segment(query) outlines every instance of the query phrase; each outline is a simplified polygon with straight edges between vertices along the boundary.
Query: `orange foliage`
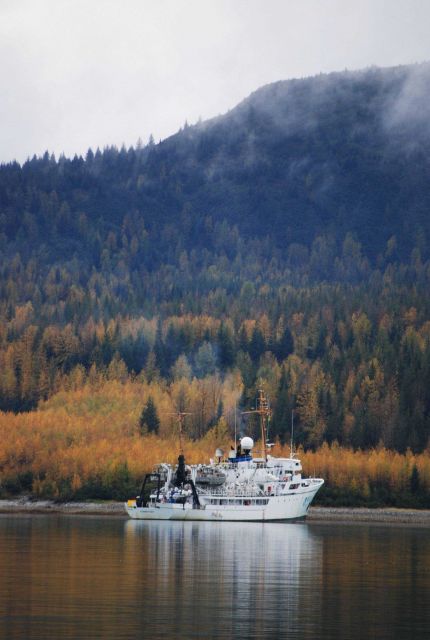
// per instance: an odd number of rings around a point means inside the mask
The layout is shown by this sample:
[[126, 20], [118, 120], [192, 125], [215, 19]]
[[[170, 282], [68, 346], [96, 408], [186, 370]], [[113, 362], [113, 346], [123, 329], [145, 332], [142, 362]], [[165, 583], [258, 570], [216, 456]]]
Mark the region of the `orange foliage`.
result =
[[[178, 442], [175, 421], [170, 414], [175, 410], [173, 398], [166, 387], [136, 381], [123, 383], [115, 380], [97, 381], [93, 387], [89, 381], [82, 388], [61, 391], [33, 412], [20, 414], [0, 413], [0, 489], [26, 474], [31, 477], [31, 486], [26, 488], [36, 495], [48, 495], [56, 497], [73, 497], [84, 487], [97, 480], [107, 485], [126, 469], [136, 487], [144, 473], [160, 461], [175, 463], [178, 455]], [[364, 497], [369, 494], [370, 487], [383, 486], [394, 492], [400, 493], [409, 491], [413, 466], [418, 468], [420, 487], [425, 491], [430, 491], [430, 456], [428, 451], [417, 455], [408, 451], [405, 455], [380, 447], [365, 452], [323, 444], [317, 451], [298, 451], [306, 474], [324, 478], [328, 486], [358, 492]], [[198, 441], [185, 440], [185, 455], [189, 463], [208, 461], [216, 446], [229, 447], [232, 430], [226, 420], [235, 400], [233, 380], [226, 379], [222, 384], [218, 381], [220, 397], [224, 400], [225, 414], [214, 428]], [[160, 437], [152, 434], [142, 437], [138, 427], [140, 412], [149, 395], [153, 398], [160, 417]], [[289, 456], [289, 446], [277, 444], [272, 453], [276, 456]]]

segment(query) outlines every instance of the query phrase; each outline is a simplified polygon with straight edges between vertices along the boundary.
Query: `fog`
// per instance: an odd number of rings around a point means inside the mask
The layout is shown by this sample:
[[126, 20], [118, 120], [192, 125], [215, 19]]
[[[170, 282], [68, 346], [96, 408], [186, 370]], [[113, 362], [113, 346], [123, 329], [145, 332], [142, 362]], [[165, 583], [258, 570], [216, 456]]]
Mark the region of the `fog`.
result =
[[[23, 160], [47, 150], [56, 154], [84, 154], [88, 148], [135, 143], [140, 137], [145, 143], [152, 132], [157, 141], [177, 131], [186, 121], [193, 123], [227, 111], [260, 86], [282, 79], [299, 78], [336, 70], [364, 68], [373, 65], [388, 66], [430, 60], [430, 40], [428, 36], [430, 3], [418, 0], [363, 0], [357, 3], [346, 0], [233, 0], [200, 0], [116, 1], [48, 0], [30, 1], [0, 0], [0, 83], [0, 161]], [[418, 76], [407, 85], [395, 110], [388, 116], [387, 123], [403, 119], [412, 96], [423, 90]]]

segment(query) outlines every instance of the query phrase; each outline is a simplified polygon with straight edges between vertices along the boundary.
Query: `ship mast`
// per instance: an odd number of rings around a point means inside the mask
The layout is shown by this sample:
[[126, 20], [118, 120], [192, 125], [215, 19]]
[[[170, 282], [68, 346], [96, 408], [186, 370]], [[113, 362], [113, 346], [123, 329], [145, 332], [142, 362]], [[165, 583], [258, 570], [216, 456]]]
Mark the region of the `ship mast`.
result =
[[290, 458], [294, 458], [294, 410], [292, 410], [291, 413], [291, 434], [290, 453]]
[[174, 413], [170, 413], [169, 415], [177, 417], [176, 418], [178, 423], [179, 441], [179, 445], [180, 455], [184, 455], [183, 438], [184, 430], [184, 426], [185, 416], [190, 415], [192, 414], [189, 412], [183, 412], [179, 411]]
[[260, 418], [260, 424], [262, 444], [262, 456], [266, 462], [267, 460], [267, 423], [271, 416], [271, 410], [269, 406], [269, 403], [262, 389], [258, 390], [257, 406], [255, 410], [247, 411], [241, 413], [246, 414], [258, 414]]

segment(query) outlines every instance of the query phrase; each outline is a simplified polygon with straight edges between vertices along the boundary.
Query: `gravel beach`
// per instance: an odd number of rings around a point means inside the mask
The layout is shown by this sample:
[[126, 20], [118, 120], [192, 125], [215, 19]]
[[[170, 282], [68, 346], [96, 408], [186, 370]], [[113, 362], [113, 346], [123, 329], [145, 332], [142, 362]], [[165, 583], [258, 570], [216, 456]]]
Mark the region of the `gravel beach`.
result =
[[[353, 523], [357, 522], [370, 523], [397, 524], [416, 526], [416, 525], [430, 527], [430, 510], [421, 510], [386, 508], [373, 509], [359, 508], [345, 508], [311, 507], [306, 521], [313, 523]], [[31, 500], [27, 496], [14, 499], [6, 500], [0, 500], [0, 514], [12, 514], [16, 513], [29, 514], [54, 514], [77, 515], [90, 515], [126, 517], [123, 502], [71, 502], [61, 503], [48, 500]]]
[[32, 500], [27, 497], [20, 497], [20, 498], [5, 500], [0, 500], [0, 514], [26, 513], [27, 514], [50, 514], [89, 515], [112, 516], [121, 516], [126, 517], [123, 502], [57, 502], [49, 500]]
[[314, 522], [329, 523], [333, 522], [342, 523], [354, 523], [358, 522], [369, 523], [396, 524], [416, 526], [425, 526], [430, 527], [430, 510], [399, 509], [395, 508], [377, 508], [373, 509], [361, 508], [352, 508], [340, 507], [336, 508], [324, 507], [311, 507], [307, 517], [307, 521]]

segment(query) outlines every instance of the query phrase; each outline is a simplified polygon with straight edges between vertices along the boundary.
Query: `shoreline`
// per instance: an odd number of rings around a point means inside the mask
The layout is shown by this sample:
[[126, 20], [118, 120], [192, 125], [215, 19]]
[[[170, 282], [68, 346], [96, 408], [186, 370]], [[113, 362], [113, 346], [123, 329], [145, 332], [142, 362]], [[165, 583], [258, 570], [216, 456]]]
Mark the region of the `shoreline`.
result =
[[[354, 523], [397, 524], [416, 526], [425, 526], [430, 527], [430, 510], [399, 509], [390, 507], [373, 509], [348, 507], [310, 507], [306, 521], [313, 524], [337, 523], [341, 524]], [[47, 514], [103, 516], [127, 517], [123, 502], [55, 502], [51, 500], [32, 500], [27, 497], [15, 498], [17, 499], [0, 500], [0, 514]]]
[[391, 524], [430, 527], [430, 510], [407, 509], [403, 509], [391, 507], [377, 508], [373, 509], [360, 507], [310, 507], [306, 521], [317, 524], [329, 524], [333, 523], [344, 524], [364, 523], [369, 524]]
[[33, 500], [27, 497], [21, 497], [14, 499], [6, 499], [0, 500], [0, 514], [54, 514], [77, 515], [122, 516], [127, 517], [123, 502], [108, 501], [68, 502], [56, 502], [52, 500]]

